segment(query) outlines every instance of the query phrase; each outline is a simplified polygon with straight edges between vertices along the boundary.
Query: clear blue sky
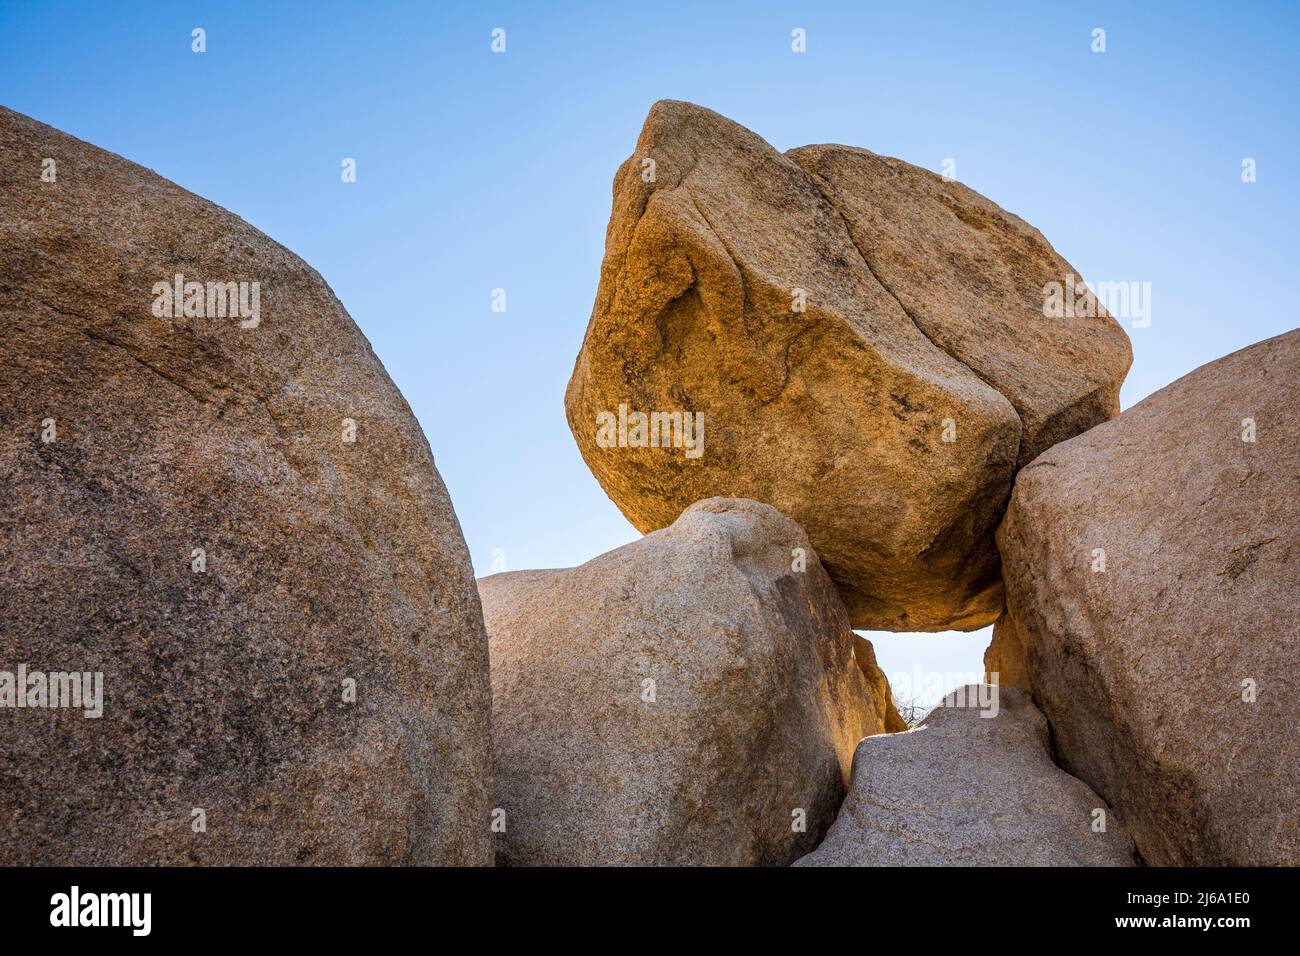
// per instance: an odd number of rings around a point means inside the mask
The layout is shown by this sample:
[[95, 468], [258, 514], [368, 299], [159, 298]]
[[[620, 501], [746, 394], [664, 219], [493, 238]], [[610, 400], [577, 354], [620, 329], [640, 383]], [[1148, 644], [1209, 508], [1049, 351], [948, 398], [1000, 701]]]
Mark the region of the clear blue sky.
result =
[[[511, 569], [573, 565], [636, 537], [582, 463], [565, 422], [561, 399], [594, 299], [614, 169], [630, 152], [647, 108], [660, 97], [693, 100], [734, 118], [782, 149], [820, 141], [859, 145], [936, 170], [953, 157], [958, 178], [1033, 224], [1090, 280], [1151, 282], [1152, 323], [1130, 331], [1136, 359], [1122, 395], [1125, 407], [1203, 363], [1296, 325], [1293, 305], [1300, 199], [1297, 186], [1300, 4], [1290, 3], [650, 3], [28, 3], [0, 0], [0, 103], [125, 156], [234, 211], [319, 269], [371, 341], [422, 423], [459, 515], [478, 573], [488, 573], [497, 547]], [[977, 670], [986, 637], [878, 640], [886, 670]], [[358, 182], [340, 182], [342, 158], [357, 159]], [[807, 54], [789, 50], [794, 27], [807, 30]], [[207, 30], [207, 53], [190, 52], [194, 27]], [[1244, 157], [1257, 160], [1258, 182], [1240, 181]], [[506, 54], [488, 48], [494, 27], [506, 29]], [[507, 289], [507, 313], [489, 309], [495, 287]], [[1106, 29], [1106, 53], [1090, 50], [1095, 27]]]

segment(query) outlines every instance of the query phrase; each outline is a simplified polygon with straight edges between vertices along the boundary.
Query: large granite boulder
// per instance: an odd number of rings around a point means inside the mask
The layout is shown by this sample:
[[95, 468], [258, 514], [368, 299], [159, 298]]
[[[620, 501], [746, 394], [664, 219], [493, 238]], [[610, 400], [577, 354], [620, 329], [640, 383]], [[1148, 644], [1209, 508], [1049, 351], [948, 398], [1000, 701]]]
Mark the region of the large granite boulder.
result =
[[871, 688], [887, 686], [871, 658], [855, 658], [855, 646], [870, 648], [852, 633], [838, 596], [801, 529], [770, 506], [746, 500], [709, 499], [687, 509], [672, 526], [571, 569], [504, 573], [479, 580], [491, 648], [495, 785], [505, 830], [497, 835], [498, 862], [517, 865], [785, 865], [812, 849], [830, 824], [843, 795], [853, 750], [862, 736], [902, 727], [891, 700]]
[[1133, 843], [1121, 822], [1088, 786], [1057, 768], [1050, 758], [1047, 722], [1026, 691], [972, 684], [950, 694], [916, 728], [905, 733], [869, 737], [861, 741], [854, 756], [851, 788], [838, 817], [818, 850], [796, 862], [801, 866], [1133, 866]]
[[1095, 788], [1127, 820], [1143, 857], [1151, 864], [1218, 865], [1300, 865], [1300, 702], [1296, 681], [1300, 650], [1300, 447], [1295, 430], [1300, 408], [1300, 332], [1291, 332], [1239, 351], [1193, 372], [1123, 413], [1119, 418], [1051, 449], [1021, 472], [1000, 534], [1012, 630], [999, 653], [1008, 658], [1020, 652], [1036, 697], [1051, 721], [1062, 766]]
[[[488, 650], [472, 573], [455, 514], [418, 423], [354, 323], [316, 271], [241, 219], [134, 164], [10, 111], [0, 111], [0, 589], [0, 864], [491, 864]], [[103, 698], [100, 717], [66, 706], [75, 685]]]
[[848, 147], [807, 147], [782, 155], [755, 134], [709, 110], [666, 100], [652, 107], [634, 153], [617, 172], [599, 291], [566, 397], [568, 421], [586, 462], [619, 509], [643, 532], [667, 526], [693, 501], [719, 494], [768, 501], [803, 526], [841, 591], [854, 626], [892, 630], [972, 629], [994, 622], [1004, 602], [994, 537], [1017, 468], [1047, 447], [1117, 413], [1117, 391], [1131, 359], [1127, 336], [1108, 315], [1045, 316], [1046, 288], [1077, 275], [1036, 230], [965, 187], [904, 163]]

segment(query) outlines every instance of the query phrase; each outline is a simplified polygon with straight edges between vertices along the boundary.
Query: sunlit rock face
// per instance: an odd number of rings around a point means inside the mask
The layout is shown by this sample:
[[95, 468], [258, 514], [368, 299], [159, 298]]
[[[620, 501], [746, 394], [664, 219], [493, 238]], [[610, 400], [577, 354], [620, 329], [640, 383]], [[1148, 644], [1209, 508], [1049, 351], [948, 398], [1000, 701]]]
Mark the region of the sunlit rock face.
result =
[[572, 569], [508, 572], [479, 580], [491, 651], [496, 804], [504, 813], [505, 828], [498, 838], [498, 861], [513, 865], [785, 865], [813, 848], [833, 818], [843, 795], [853, 749], [863, 736], [902, 727], [886, 683], [865, 641], [852, 634], [841, 602], [802, 529], [767, 504], [711, 498], [687, 509], [673, 525]]
[[[1003, 593], [994, 538], [1017, 469], [1049, 446], [1111, 417], [1131, 356], [1126, 335], [1110, 317], [1095, 307], [1048, 315], [1044, 290], [1077, 274], [1032, 227], [963, 186], [894, 159], [843, 146], [809, 146], [782, 154], [750, 131], [698, 105], [664, 100], [651, 109], [633, 153], [617, 172], [598, 296], [565, 399], [569, 423], [584, 458], [608, 495], [642, 532], [668, 526], [689, 504], [712, 495], [741, 496], [770, 503], [804, 527], [841, 592], [854, 627], [901, 631], [972, 629], [993, 623], [1002, 609]], [[675, 431], [673, 415], [692, 415], [689, 435]]]
[[1163, 865], [1300, 865], [1300, 699], [1295, 690], [1300, 654], [1300, 493], [1300, 443], [1295, 439], [1300, 395], [1300, 331], [1264, 341], [1197, 369], [1098, 428], [1049, 450], [1020, 472], [1007, 516], [998, 534], [1006, 576], [1011, 630], [1033, 692], [1051, 722], [1061, 765], [1088, 783], [1124, 816], [1147, 863]]

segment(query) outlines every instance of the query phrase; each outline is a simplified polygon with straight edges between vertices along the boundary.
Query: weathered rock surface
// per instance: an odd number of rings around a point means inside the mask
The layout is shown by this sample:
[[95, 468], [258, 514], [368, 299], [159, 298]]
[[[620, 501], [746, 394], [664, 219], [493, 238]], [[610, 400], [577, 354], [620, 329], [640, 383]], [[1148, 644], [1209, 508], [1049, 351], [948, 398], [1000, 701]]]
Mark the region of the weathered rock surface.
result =
[[[870, 646], [852, 634], [840, 600], [801, 529], [766, 504], [713, 498], [690, 506], [672, 526], [572, 569], [503, 573], [479, 580], [491, 648], [496, 805], [505, 810], [506, 830], [498, 835], [498, 862], [520, 865], [784, 865], [812, 849], [831, 822], [842, 797], [853, 750], [860, 737], [902, 725], [889, 697], [880, 701], [871, 685], [888, 687], [877, 669], [870, 684], [860, 669], [874, 670], [874, 658], [855, 661], [854, 646]], [[806, 551], [806, 571], [792, 571], [792, 549]]]
[[1005, 613], [994, 626], [991, 642], [984, 655], [985, 672], [985, 682], [998, 684], [1005, 687], [1028, 689], [1032, 686], [1029, 672], [1023, 633], [1015, 619]]
[[1291, 332], [1247, 348], [1193, 372], [1123, 413], [1118, 419], [1049, 450], [1021, 472], [999, 539], [1007, 579], [1009, 613], [1021, 637], [1034, 692], [1051, 722], [1062, 765], [1094, 788], [1124, 816], [1145, 859], [1152, 864], [1300, 865], [1300, 702], [1295, 685], [1300, 652], [1300, 493], [1300, 444], [1295, 436], [1300, 400], [1300, 332]]
[[[846, 147], [808, 147], [783, 155], [749, 131], [707, 109], [667, 100], [652, 107], [634, 153], [616, 175], [599, 292], [566, 397], [568, 419], [583, 456], [610, 497], [642, 532], [664, 527], [695, 500], [721, 494], [769, 502], [804, 526], [842, 593], [854, 626], [894, 630], [969, 629], [992, 623], [1004, 599], [993, 537], [1017, 468], [1048, 446], [1110, 417], [1131, 356], [1126, 336], [1110, 317], [1044, 317], [1044, 286], [1075, 273], [1036, 230], [970, 190], [904, 163]], [[703, 449], [676, 446], [666, 428], [654, 432], [674, 447], [644, 447], [632, 413], [703, 413]], [[621, 412], [631, 422], [611, 441], [599, 418]]]
[[[1121, 822], [1085, 784], [1054, 766], [1049, 755], [1047, 722], [1026, 691], [972, 684], [949, 695], [918, 727], [905, 733], [865, 738], [856, 749], [849, 793], [837, 819], [817, 850], [796, 863], [801, 866], [990, 866], [1133, 865], [1133, 843]], [[1105, 831], [1093, 830], [1098, 811], [1104, 812]]]
[[[101, 671], [104, 703], [98, 720], [69, 709], [0, 710], [0, 864], [489, 864], [492, 860], [487, 649], [471, 567], [452, 506], [413, 415], [362, 335], [317, 272], [234, 215], [133, 164], [10, 111], [0, 109], [0, 571], [0, 671]], [[154, 284], [171, 285], [177, 272], [195, 282], [259, 282], [257, 316], [213, 317], [215, 297], [167, 315]], [[355, 681], [355, 704], [344, 701], [345, 681]]]
[[857, 148], [829, 145], [790, 150], [787, 156], [805, 170], [842, 218], [865, 264], [925, 337], [1010, 401], [1021, 423], [1017, 463], [1022, 467], [1047, 448], [1118, 414], [1118, 389], [1132, 359], [1127, 337], [1113, 320], [1084, 316], [1044, 317], [1044, 286], [1078, 273], [1052, 249], [1040, 232], [969, 188], [902, 161]]

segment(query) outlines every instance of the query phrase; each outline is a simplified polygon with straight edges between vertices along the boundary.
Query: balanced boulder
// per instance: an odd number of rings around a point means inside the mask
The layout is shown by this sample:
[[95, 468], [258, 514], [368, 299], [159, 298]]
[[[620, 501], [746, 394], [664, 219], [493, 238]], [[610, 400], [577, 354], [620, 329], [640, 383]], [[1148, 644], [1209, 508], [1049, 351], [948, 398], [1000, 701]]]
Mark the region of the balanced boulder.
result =
[[993, 622], [1004, 604], [994, 536], [1017, 469], [1043, 449], [1111, 417], [1131, 355], [1126, 335], [1091, 296], [1065, 315], [1046, 315], [1051, 289], [1078, 282], [1074, 271], [1033, 228], [957, 182], [863, 150], [834, 146], [805, 147], [783, 155], [752, 132], [702, 107], [667, 100], [652, 107], [633, 155], [618, 170], [597, 299], [566, 396], [568, 421], [586, 462], [616, 505], [643, 532], [667, 526], [693, 501], [719, 494], [768, 501], [803, 526], [841, 591], [854, 626], [892, 630], [973, 629]]
[[130, 162], [8, 110], [0, 111], [0, 595], [0, 864], [491, 864], [492, 858], [487, 647], [471, 567], [458, 523], [420, 427], [357, 327], [316, 271], [243, 220]]
[[837, 819], [818, 850], [796, 862], [801, 866], [1133, 866], [1133, 844], [1122, 823], [1086, 785], [1057, 768], [1050, 759], [1047, 722], [1026, 691], [971, 684], [952, 693], [910, 732], [864, 738], [857, 747], [849, 793]]
[[1300, 702], [1296, 681], [1300, 650], [1300, 440], [1300, 332], [1291, 332], [1244, 349], [1192, 372], [1123, 413], [1119, 418], [1049, 450], [1020, 472], [999, 540], [1006, 576], [1011, 630], [1000, 636], [1002, 658], [1021, 656], [1028, 680], [1050, 721], [1062, 766], [1093, 787], [1123, 815], [1146, 862], [1163, 865], [1300, 865]]
[[785, 865], [812, 849], [835, 815], [859, 738], [902, 726], [873, 658], [855, 658], [855, 646], [870, 648], [850, 630], [841, 602], [802, 530], [767, 504], [712, 498], [689, 507], [672, 526], [571, 569], [503, 573], [479, 580], [491, 650], [495, 795], [504, 828], [498, 835], [498, 861], [515, 865]]

